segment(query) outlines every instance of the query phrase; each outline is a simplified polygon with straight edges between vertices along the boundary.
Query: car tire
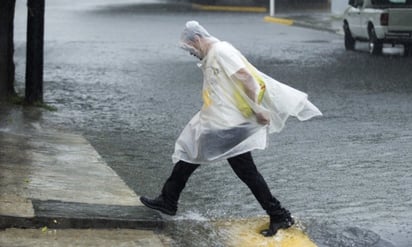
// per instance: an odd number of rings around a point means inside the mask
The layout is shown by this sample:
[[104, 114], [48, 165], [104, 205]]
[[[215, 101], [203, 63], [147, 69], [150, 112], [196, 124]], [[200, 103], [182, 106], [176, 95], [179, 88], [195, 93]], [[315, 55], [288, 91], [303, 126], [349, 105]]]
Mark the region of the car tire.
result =
[[404, 55], [405, 57], [412, 56], [412, 45], [408, 44], [405, 44], [404, 47]]
[[270, 6], [270, 1], [268, 0], [253, 0], [253, 1], [256, 5], [268, 7]]
[[354, 50], [355, 48], [355, 44], [356, 42], [351, 33], [349, 27], [347, 23], [345, 22], [343, 26], [344, 34], [344, 39], [345, 49], [348, 50]]
[[191, 0], [189, 1], [197, 4], [213, 5], [215, 4], [217, 0]]
[[377, 38], [374, 27], [372, 25], [369, 29], [369, 53], [373, 55], [378, 55], [382, 54], [383, 45], [381, 41]]

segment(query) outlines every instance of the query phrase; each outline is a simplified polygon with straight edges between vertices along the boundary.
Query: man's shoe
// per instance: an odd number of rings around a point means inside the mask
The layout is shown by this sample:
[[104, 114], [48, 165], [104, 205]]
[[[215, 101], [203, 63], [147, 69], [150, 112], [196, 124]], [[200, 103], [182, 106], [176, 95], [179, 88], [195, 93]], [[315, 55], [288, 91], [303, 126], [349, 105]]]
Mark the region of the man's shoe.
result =
[[146, 206], [152, 209], [157, 210], [165, 214], [173, 216], [176, 215], [177, 207], [177, 206], [170, 205], [170, 204], [166, 202], [162, 196], [160, 196], [154, 199], [150, 199], [146, 197], [142, 196], [141, 195], [140, 200], [145, 206]]
[[290, 227], [295, 223], [288, 210], [282, 209], [282, 214], [278, 215], [272, 215], [270, 216], [270, 220], [269, 229], [264, 229], [266, 230], [261, 231], [261, 234], [266, 237], [274, 236], [280, 228], [281, 229], [286, 229]]

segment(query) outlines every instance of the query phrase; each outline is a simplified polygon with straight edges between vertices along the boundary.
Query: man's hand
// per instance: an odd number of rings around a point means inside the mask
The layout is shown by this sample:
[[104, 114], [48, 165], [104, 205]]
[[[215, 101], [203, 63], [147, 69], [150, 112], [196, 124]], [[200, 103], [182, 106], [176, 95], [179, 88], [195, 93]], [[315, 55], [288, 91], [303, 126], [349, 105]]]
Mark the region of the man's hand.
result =
[[270, 122], [270, 117], [268, 113], [262, 112], [258, 112], [260, 113], [255, 113], [257, 120], [258, 123], [264, 125], [268, 125]]

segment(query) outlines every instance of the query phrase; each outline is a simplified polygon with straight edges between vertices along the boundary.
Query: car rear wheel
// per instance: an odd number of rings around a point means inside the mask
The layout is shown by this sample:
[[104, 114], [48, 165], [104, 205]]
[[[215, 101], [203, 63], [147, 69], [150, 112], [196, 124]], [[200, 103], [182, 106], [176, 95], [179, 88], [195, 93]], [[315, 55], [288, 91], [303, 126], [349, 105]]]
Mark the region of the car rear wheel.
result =
[[191, 0], [191, 2], [199, 4], [204, 4], [213, 5], [215, 4], [217, 0]]
[[345, 22], [343, 27], [344, 33], [344, 39], [345, 49], [348, 50], [354, 50], [355, 48], [355, 44], [356, 42], [351, 33], [349, 27], [347, 23]]
[[405, 44], [404, 47], [404, 55], [405, 57], [412, 56], [412, 45], [410, 44]]
[[374, 27], [372, 25], [369, 29], [369, 53], [373, 55], [378, 55], [382, 54], [383, 45], [381, 41], [377, 38]]

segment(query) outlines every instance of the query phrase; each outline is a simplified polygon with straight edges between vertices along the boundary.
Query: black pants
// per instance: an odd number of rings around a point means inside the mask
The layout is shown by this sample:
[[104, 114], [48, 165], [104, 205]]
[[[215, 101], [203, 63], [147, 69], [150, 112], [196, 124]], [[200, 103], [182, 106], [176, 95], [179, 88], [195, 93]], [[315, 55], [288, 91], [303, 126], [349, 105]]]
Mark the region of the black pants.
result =
[[[257, 169], [254, 163], [250, 152], [245, 153], [228, 159], [229, 163], [236, 174], [249, 188], [252, 192], [264, 210], [270, 215], [276, 214], [281, 207], [279, 201], [273, 197], [267, 184], [262, 176]], [[198, 164], [193, 164], [182, 161], [179, 161], [174, 167], [172, 173], [163, 186], [162, 193], [163, 198], [169, 203], [176, 206], [181, 192], [184, 188], [188, 179], [191, 175], [199, 166]]]

